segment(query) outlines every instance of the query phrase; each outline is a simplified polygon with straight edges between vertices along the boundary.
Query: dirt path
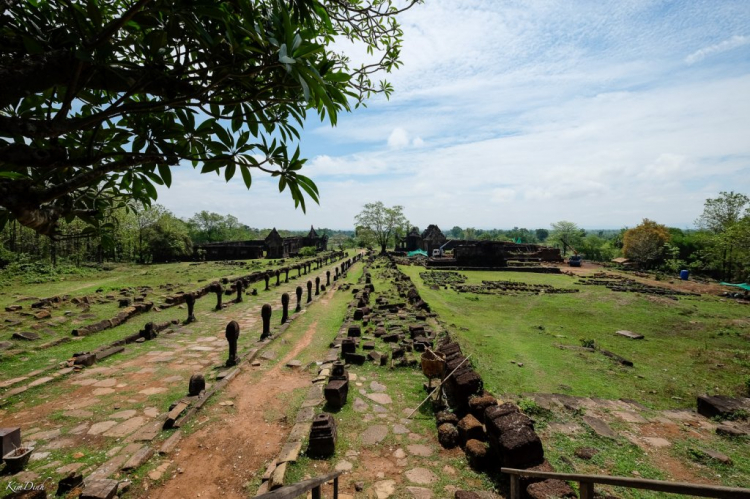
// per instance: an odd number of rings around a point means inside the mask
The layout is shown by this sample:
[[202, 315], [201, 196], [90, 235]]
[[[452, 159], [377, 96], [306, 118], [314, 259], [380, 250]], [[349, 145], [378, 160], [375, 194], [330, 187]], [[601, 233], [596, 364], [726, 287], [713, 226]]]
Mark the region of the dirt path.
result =
[[[289, 353], [256, 380], [252, 371], [246, 369], [229, 384], [221, 398], [234, 401], [234, 408], [216, 405], [207, 410], [200, 418], [215, 416], [222, 421], [202, 428], [182, 441], [171, 468], [179, 470], [177, 474], [160, 488], [152, 490], [148, 497], [164, 499], [194, 497], [246, 498], [250, 492], [245, 485], [265, 469], [265, 465], [277, 456], [293, 424], [285, 418], [289, 396], [294, 390], [310, 386], [311, 376], [306, 372], [285, 367], [288, 362], [293, 359], [311, 343], [317, 330], [318, 321], [314, 321]], [[320, 303], [320, 307], [327, 307], [333, 293], [329, 293]], [[269, 418], [269, 414], [282, 417]]]

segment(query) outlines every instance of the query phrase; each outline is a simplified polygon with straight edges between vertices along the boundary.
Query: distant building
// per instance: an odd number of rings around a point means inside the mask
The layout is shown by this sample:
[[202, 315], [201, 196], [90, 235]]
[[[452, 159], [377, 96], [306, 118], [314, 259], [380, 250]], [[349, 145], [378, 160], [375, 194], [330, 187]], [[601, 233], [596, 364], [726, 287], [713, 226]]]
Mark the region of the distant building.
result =
[[282, 237], [274, 227], [265, 240], [235, 241], [230, 241], [200, 244], [195, 247], [195, 251], [204, 250], [206, 260], [226, 260], [257, 259], [265, 257], [271, 259], [287, 258], [297, 256], [303, 247], [314, 247], [318, 252], [327, 250], [328, 235], [320, 236], [311, 225], [310, 232], [305, 236]]

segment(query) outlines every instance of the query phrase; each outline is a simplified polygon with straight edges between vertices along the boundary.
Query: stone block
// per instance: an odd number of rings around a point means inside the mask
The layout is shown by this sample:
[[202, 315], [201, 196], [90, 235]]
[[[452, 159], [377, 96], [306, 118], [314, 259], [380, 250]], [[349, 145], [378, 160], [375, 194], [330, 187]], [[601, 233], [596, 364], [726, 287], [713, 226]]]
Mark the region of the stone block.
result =
[[484, 429], [482, 425], [472, 414], [469, 414], [461, 419], [457, 425], [459, 432], [461, 444], [465, 444], [469, 440], [473, 439], [483, 441], [486, 439]]
[[487, 466], [488, 450], [486, 444], [482, 441], [474, 439], [470, 439], [466, 442], [464, 450], [470, 466], [475, 470], [479, 471], [484, 470]]
[[544, 453], [541, 441], [535, 431], [528, 426], [521, 426], [502, 433], [497, 441], [499, 453], [503, 467], [518, 468], [526, 468], [541, 464], [544, 460]]

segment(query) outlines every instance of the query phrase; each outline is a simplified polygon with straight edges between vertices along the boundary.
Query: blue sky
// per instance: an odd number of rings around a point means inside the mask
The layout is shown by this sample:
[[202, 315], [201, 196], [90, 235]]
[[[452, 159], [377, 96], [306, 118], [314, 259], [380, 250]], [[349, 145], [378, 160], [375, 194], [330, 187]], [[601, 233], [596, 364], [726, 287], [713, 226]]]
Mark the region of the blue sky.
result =
[[[233, 215], [252, 227], [304, 228], [310, 226], [348, 229], [364, 203], [375, 201], [403, 205], [408, 219], [421, 228], [435, 222], [446, 230], [455, 225], [480, 228], [545, 227], [558, 220], [571, 220], [586, 228], [615, 228], [637, 225], [644, 216], [675, 227], [690, 227], [702, 210], [704, 200], [726, 189], [750, 194], [750, 1], [533, 1], [429, 0], [404, 15], [403, 67], [388, 78], [396, 88], [390, 101], [374, 97], [367, 108], [340, 117], [336, 129], [311, 118], [303, 134], [301, 149], [309, 161], [303, 172], [314, 179], [321, 192], [321, 205], [310, 205], [307, 214], [295, 209], [288, 193], [279, 194], [275, 182], [257, 176], [249, 192], [238, 178], [228, 183], [212, 175], [200, 175], [188, 167], [176, 172], [172, 189], [161, 189], [159, 201], [183, 218], [203, 209]], [[338, 47], [357, 60], [365, 58], [359, 47], [344, 43]]]

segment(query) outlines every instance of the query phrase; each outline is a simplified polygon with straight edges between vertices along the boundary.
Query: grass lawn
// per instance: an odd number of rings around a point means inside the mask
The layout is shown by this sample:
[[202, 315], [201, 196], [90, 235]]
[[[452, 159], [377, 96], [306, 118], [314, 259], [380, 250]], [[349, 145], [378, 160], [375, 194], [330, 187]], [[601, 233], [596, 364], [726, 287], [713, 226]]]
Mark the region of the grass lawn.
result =
[[[712, 296], [680, 297], [678, 301], [633, 293], [615, 293], [603, 287], [575, 285], [577, 279], [571, 276], [505, 272], [460, 272], [468, 277], [467, 284], [479, 284], [484, 280], [508, 280], [533, 284], [548, 284], [560, 288], [578, 288], [579, 293], [531, 295], [495, 295], [459, 293], [450, 288], [430, 289], [419, 276], [424, 267], [404, 266], [400, 269], [412, 278], [423, 297], [451, 331], [457, 334], [466, 351], [473, 354], [473, 362], [482, 374], [489, 390], [495, 393], [517, 394], [529, 392], [554, 392], [613, 399], [624, 398], [633, 399], [653, 409], [695, 407], [695, 396], [705, 393], [739, 395], [745, 391], [750, 365], [750, 324], [748, 307]], [[580, 339], [593, 339], [598, 347], [611, 351], [633, 362], [635, 367], [624, 367], [598, 352], [562, 349], [555, 345], [581, 346]], [[632, 340], [613, 334], [618, 330], [628, 330], [645, 335], [644, 340]], [[510, 361], [524, 364], [521, 368]]]

